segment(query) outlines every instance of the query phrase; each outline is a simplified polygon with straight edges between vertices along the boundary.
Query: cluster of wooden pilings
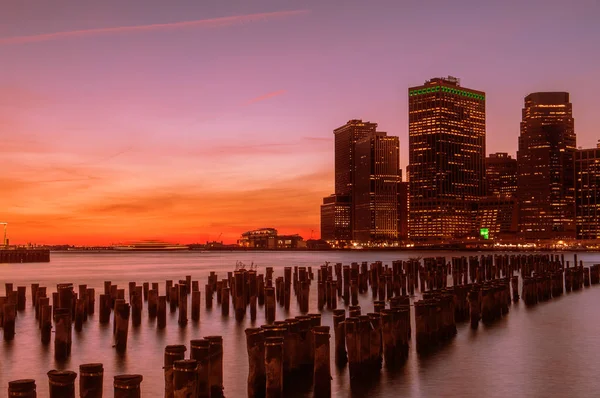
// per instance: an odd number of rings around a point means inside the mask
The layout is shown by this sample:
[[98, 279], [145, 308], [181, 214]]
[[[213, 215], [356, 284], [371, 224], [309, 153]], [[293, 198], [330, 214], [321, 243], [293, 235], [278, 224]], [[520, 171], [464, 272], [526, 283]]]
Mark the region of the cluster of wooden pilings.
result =
[[312, 377], [315, 398], [330, 396], [331, 388], [330, 353], [330, 327], [321, 325], [321, 314], [313, 314], [277, 322], [273, 325], [264, 325], [259, 328], [249, 328], [245, 330], [246, 335], [249, 369], [247, 385], [248, 391], [248, 397], [264, 397], [275, 398], [284, 396], [284, 385], [288, 388], [295, 388], [295, 382], [302, 383], [310, 382]]
[[[317, 270], [317, 310], [332, 311], [335, 364], [349, 367], [350, 378], [359, 379], [386, 366], [403, 363], [408, 358], [411, 335], [411, 307], [415, 308], [416, 351], [422, 353], [443, 344], [457, 334], [457, 323], [470, 321], [472, 329], [480, 323], [488, 324], [508, 314], [511, 303], [523, 298], [527, 306], [600, 283], [600, 264], [585, 267], [575, 259], [573, 267], [561, 256], [546, 254], [496, 255], [453, 257], [449, 262], [443, 257], [395, 261], [388, 265], [383, 262], [321, 265]], [[229, 316], [232, 307], [236, 320], [242, 321], [249, 312], [251, 321], [257, 319], [257, 306], [264, 306], [266, 325], [246, 330], [250, 371], [248, 381], [248, 396], [281, 396], [284, 386], [293, 384], [296, 375], [307, 371], [313, 378], [315, 394], [327, 396], [330, 390], [330, 370], [317, 357], [329, 357], [329, 329], [321, 326], [321, 314], [309, 312], [310, 287], [314, 277], [311, 267], [284, 267], [282, 276], [275, 277], [273, 267], [266, 267], [264, 275], [256, 269], [237, 268], [222, 278], [212, 271], [205, 285], [205, 307], [212, 310], [214, 296], [223, 316]], [[178, 312], [178, 325], [185, 328], [188, 323], [188, 302], [191, 302], [191, 319], [199, 322], [201, 294], [198, 281], [187, 276], [177, 282], [165, 280], [163, 296], [159, 292], [159, 283], [128, 284], [127, 290], [105, 280], [103, 293], [98, 295], [86, 285], [59, 284], [50, 296], [46, 287], [31, 284], [31, 295], [42, 343], [49, 345], [54, 328], [54, 350], [56, 359], [64, 359], [71, 354], [71, 330], [81, 331], [94, 309], [97, 297], [100, 324], [112, 322], [116, 351], [126, 351], [129, 325], [140, 326], [145, 302], [150, 320], [157, 317], [156, 328], [166, 328], [167, 305], [171, 313]], [[217, 336], [210, 336], [190, 343], [190, 359], [185, 359], [186, 346], [168, 346], [165, 352], [165, 394], [172, 390], [175, 397], [179, 386], [196, 385], [186, 396], [222, 396], [222, 340]], [[5, 341], [15, 337], [15, 319], [26, 306], [28, 288], [5, 283], [5, 296], [0, 296], [0, 323]], [[300, 316], [277, 321], [277, 304], [288, 311], [292, 302], [293, 291]], [[358, 296], [368, 294], [370, 288], [374, 304], [373, 312], [362, 315]], [[221, 365], [213, 364], [214, 355], [220, 357]], [[522, 278], [522, 287], [519, 295], [519, 273]]]
[[[104, 377], [103, 365], [100, 363], [80, 364], [79, 371], [79, 397], [84, 398], [102, 398], [104, 389], [103, 381]], [[73, 371], [63, 370], [52, 370], [47, 373], [49, 388], [49, 398], [75, 398], [77, 373]], [[143, 379], [142, 375], [134, 374], [114, 375], [113, 386], [115, 398], [137, 398], [141, 397], [141, 383]], [[22, 379], [8, 382], [8, 397], [20, 397], [33, 398], [37, 397], [37, 388], [35, 379]]]
[[188, 348], [184, 345], [172, 345], [166, 346], [164, 354], [164, 371], [165, 385], [164, 398], [171, 398], [185, 397], [190, 398], [216, 398], [223, 397], [223, 340], [221, 336], [208, 336], [201, 339], [190, 341], [190, 354], [189, 359], [185, 359], [185, 353]]

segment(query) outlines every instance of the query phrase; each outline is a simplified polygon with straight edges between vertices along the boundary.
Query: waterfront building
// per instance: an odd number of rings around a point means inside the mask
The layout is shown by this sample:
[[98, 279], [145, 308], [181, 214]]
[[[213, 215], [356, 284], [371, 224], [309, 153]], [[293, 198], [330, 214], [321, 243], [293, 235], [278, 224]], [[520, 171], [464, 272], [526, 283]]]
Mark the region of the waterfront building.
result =
[[572, 109], [568, 92], [539, 92], [530, 94], [525, 98], [517, 154], [518, 170], [519, 230], [522, 237], [529, 239], [573, 238], [575, 234], [575, 165], [576, 139]]
[[472, 207], [485, 193], [485, 148], [486, 118], [485, 93], [461, 86], [459, 79], [452, 77], [430, 79], [420, 86], [409, 88], [409, 164], [408, 168], [409, 194], [409, 232], [411, 240], [442, 240], [469, 236], [472, 232]]
[[238, 246], [242, 247], [258, 249], [289, 249], [306, 248], [306, 243], [301, 236], [297, 234], [291, 235], [279, 235], [277, 230], [273, 228], [261, 228], [242, 233], [241, 237], [238, 241]]
[[486, 159], [486, 175], [487, 195], [499, 197], [509, 197], [516, 196], [517, 186], [517, 177], [518, 171], [516, 159], [511, 157], [508, 153], [492, 153]]
[[600, 239], [600, 141], [595, 149], [582, 149], [577, 151], [575, 159], [576, 185], [576, 235], [577, 239], [586, 240]]

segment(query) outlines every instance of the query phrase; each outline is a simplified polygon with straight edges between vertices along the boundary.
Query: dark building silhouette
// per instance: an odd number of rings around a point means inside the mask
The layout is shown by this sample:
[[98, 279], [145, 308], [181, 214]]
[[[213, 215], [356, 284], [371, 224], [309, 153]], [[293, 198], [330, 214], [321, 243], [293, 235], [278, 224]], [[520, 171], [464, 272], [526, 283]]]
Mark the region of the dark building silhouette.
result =
[[377, 124], [356, 119], [349, 121], [344, 125], [334, 130], [335, 181], [335, 194], [324, 199], [321, 208], [321, 238], [330, 242], [338, 242], [338, 244], [351, 241], [354, 221], [354, 206], [352, 205], [353, 187], [355, 183], [355, 173], [356, 165], [355, 146], [357, 142], [372, 133], [376, 132]]
[[351, 217], [351, 198], [347, 195], [333, 195], [323, 198], [323, 203], [321, 207], [321, 239], [330, 242], [339, 241], [344, 242], [348, 242], [352, 240]]
[[574, 160], [576, 149], [576, 140], [572, 110], [572, 105], [569, 100], [569, 94], [565, 92], [540, 92], [531, 94], [525, 97], [517, 155], [518, 167], [518, 182], [517, 195], [519, 202], [519, 229], [522, 236], [526, 238], [546, 239], [555, 238], [569, 238], [575, 236], [575, 180]]
[[345, 125], [334, 130], [335, 150], [335, 194], [352, 196], [355, 180], [354, 171], [356, 167], [356, 158], [354, 152], [356, 143], [368, 135], [376, 132], [377, 124], [356, 119], [348, 121]]
[[485, 92], [462, 87], [458, 79], [452, 77], [428, 79], [422, 86], [409, 88], [409, 164], [408, 168], [409, 194], [409, 231], [411, 240], [435, 239], [439, 240], [464, 237], [472, 233], [472, 217], [473, 205], [480, 197], [485, 196]]
[[375, 132], [358, 141], [355, 146], [355, 182], [353, 188], [354, 223], [353, 230], [353, 239], [361, 243], [372, 242], [386, 242], [398, 240], [398, 186], [400, 182], [399, 161], [399, 137], [389, 136], [383, 132]]
[[517, 186], [517, 172], [518, 174], [517, 160], [513, 158], [507, 153], [492, 153], [486, 159], [486, 173], [487, 195], [499, 197], [509, 197], [516, 196]]
[[261, 249], [289, 249], [306, 248], [306, 243], [301, 236], [297, 234], [291, 235], [279, 235], [277, 230], [273, 228], [261, 228], [242, 233], [241, 237], [238, 241], [238, 246], [243, 247]]
[[595, 149], [583, 149], [576, 152], [575, 164], [576, 178], [576, 225], [577, 239], [587, 240], [594, 239], [600, 239], [600, 141]]

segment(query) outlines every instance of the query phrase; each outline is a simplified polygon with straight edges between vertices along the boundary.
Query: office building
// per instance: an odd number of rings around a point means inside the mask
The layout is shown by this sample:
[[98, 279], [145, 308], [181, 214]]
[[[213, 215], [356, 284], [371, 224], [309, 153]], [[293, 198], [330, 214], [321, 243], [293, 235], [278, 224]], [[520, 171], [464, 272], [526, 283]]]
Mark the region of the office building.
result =
[[540, 92], [530, 94], [525, 98], [517, 153], [518, 171], [519, 229], [522, 237], [532, 239], [573, 238], [575, 234], [575, 179], [574, 160], [576, 149], [576, 139], [572, 109], [568, 92]]
[[474, 222], [476, 234], [485, 239], [510, 238], [515, 238], [518, 231], [518, 210], [516, 197], [511, 196], [490, 196], [479, 199], [475, 204], [475, 218]]
[[398, 186], [400, 182], [399, 161], [399, 137], [389, 136], [383, 132], [375, 132], [358, 141], [355, 146], [355, 161], [356, 165], [352, 198], [354, 210], [353, 240], [361, 243], [397, 241], [398, 236]]
[[409, 194], [409, 231], [411, 240], [442, 240], [465, 237], [472, 234], [472, 206], [480, 197], [485, 196], [485, 157], [486, 109], [484, 92], [462, 87], [458, 78], [432, 78], [420, 86], [409, 88], [409, 164], [408, 168]]
[[324, 198], [321, 207], [321, 239], [331, 243], [337, 246], [344, 242], [349, 242], [352, 240], [351, 217], [351, 198], [347, 195], [336, 195], [334, 194]]
[[577, 151], [575, 160], [576, 182], [576, 233], [577, 239], [585, 240], [600, 239], [600, 141], [595, 149], [582, 149]]
[[517, 166], [517, 160], [513, 158], [507, 153], [492, 153], [486, 159], [486, 173], [487, 195], [498, 197], [509, 197], [516, 196], [517, 184], [517, 175], [518, 171]]

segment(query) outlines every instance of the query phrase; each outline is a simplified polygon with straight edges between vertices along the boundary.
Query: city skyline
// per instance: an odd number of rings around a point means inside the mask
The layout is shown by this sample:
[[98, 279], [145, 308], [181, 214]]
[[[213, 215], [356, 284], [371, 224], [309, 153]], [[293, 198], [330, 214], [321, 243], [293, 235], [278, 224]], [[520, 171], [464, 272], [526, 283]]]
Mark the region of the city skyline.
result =
[[[523, 100], [530, 92], [568, 91], [573, 105], [578, 148], [595, 148], [598, 136], [595, 93], [600, 87], [594, 73], [599, 56], [590, 50], [600, 34], [593, 2], [564, 5], [551, 1], [526, 3], [517, 11], [506, 5], [461, 2], [432, 14], [432, 4], [400, 6], [386, 1], [383, 7], [367, 9], [352, 1], [342, 8], [310, 1], [286, 10], [273, 0], [203, 7], [190, 1], [179, 1], [179, 8], [164, 15], [156, 2], [132, 2], [126, 5], [113, 1], [88, 6], [66, 1], [68, 12], [41, 2], [27, 7], [13, 2], [0, 17], [0, 57], [13, 61], [0, 65], [0, 164], [3, 170], [0, 221], [9, 222], [9, 237], [13, 243], [104, 243], [151, 238], [160, 238], [190, 242], [220, 238], [233, 243], [243, 231], [273, 225], [283, 232], [318, 236], [320, 200], [333, 192], [333, 129], [345, 120], [360, 119], [378, 123], [380, 129], [400, 138], [400, 164], [404, 171], [408, 162], [408, 101], [405, 91], [433, 76], [459, 75], [465, 85], [486, 92], [486, 153], [507, 152], [515, 159]], [[438, 26], [415, 40], [408, 39], [425, 19]], [[376, 23], [362, 25], [360, 34], [348, 28], [368, 17]], [[552, 49], [562, 43], [560, 58]], [[474, 17], [465, 22], [464, 13]]]

